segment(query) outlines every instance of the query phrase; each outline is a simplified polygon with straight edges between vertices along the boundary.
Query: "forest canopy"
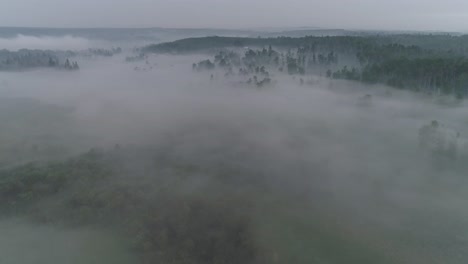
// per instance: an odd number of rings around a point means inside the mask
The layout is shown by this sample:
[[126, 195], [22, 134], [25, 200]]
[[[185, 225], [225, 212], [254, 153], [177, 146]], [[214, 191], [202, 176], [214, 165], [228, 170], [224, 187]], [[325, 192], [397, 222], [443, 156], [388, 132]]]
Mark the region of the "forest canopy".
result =
[[[288, 73], [304, 75], [325, 75], [330, 78], [354, 80], [372, 84], [380, 83], [402, 89], [425, 92], [431, 94], [451, 94], [461, 98], [467, 95], [468, 89], [468, 36], [453, 36], [448, 34], [432, 35], [420, 35], [329, 36], [325, 37], [308, 36], [297, 38], [286, 37], [268, 38], [211, 37], [182, 39], [177, 41], [146, 46], [142, 49], [142, 53], [216, 53], [231, 49], [238, 52], [247, 59], [255, 55], [253, 49], [258, 48], [260, 53], [266, 51], [272, 57], [272, 46], [275, 50], [274, 60], [260, 62], [256, 65], [246, 65], [246, 66], [275, 68], [280, 71], [287, 69]], [[220, 67], [225, 68], [226, 60], [222, 59]]]

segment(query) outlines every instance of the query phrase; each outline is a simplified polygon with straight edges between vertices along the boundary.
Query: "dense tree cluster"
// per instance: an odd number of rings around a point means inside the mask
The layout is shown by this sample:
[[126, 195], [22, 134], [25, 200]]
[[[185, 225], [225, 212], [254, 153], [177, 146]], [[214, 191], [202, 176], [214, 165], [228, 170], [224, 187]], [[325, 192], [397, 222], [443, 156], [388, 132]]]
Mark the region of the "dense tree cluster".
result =
[[147, 55], [143, 53], [140, 53], [134, 56], [128, 56], [125, 58], [125, 62], [136, 62], [144, 60], [147, 60], [148, 58], [148, 56]]
[[[224, 174], [219, 177], [219, 186], [207, 194], [203, 189], [199, 191], [184, 192], [184, 188], [199, 180], [196, 175], [206, 175], [206, 173], [197, 173], [198, 168], [182, 164], [169, 159], [164, 163], [147, 164], [151, 168], [148, 175], [141, 175], [134, 170], [132, 180], [122, 182], [123, 173], [130, 173], [125, 165], [131, 156], [143, 154], [138, 150], [117, 147], [113, 150], [107, 151], [91, 150], [83, 155], [60, 162], [44, 164], [28, 164], [9, 169], [0, 170], [0, 211], [5, 215], [23, 213], [31, 215], [34, 221], [80, 226], [94, 224], [116, 227], [130, 240], [135, 252], [141, 255], [142, 263], [233, 263], [253, 263], [259, 258], [251, 229], [249, 202], [238, 196], [232, 191], [234, 175]], [[52, 201], [46, 211], [37, 209]], [[153, 151], [152, 158], [146, 158], [145, 162], [158, 157]]]
[[341, 52], [350, 51], [362, 46], [372, 45], [375, 41], [369, 38], [344, 36], [338, 37], [319, 37], [307, 36], [309, 37], [295, 38], [288, 37], [266, 38], [251, 38], [229, 37], [214, 37], [192, 38], [179, 40], [172, 42], [150, 45], [142, 48], [142, 52], [149, 53], [190, 53], [204, 51], [217, 50], [229, 48], [262, 47], [267, 47], [270, 45], [281, 49], [296, 48], [312, 45], [316, 48], [316, 51], [328, 50], [332, 49]]
[[114, 47], [114, 48], [107, 49], [99, 48], [90, 48], [86, 50], [76, 51], [74, 56], [87, 58], [104, 57], [111, 57], [122, 53], [122, 48], [118, 47]]
[[374, 64], [366, 65], [362, 71], [362, 81], [372, 83], [384, 83], [395, 87], [409, 89], [431, 93], [440, 93], [453, 94], [459, 97], [465, 96], [468, 91], [468, 59], [464, 58], [443, 58], [435, 57], [433, 58], [422, 58], [412, 59], [404, 58], [389, 60], [379, 64]]
[[72, 71], [73, 70], [79, 70], [79, 66], [77, 62], [75, 61], [72, 62], [68, 59], [67, 58], [63, 67], [64, 69]]
[[150, 45], [143, 48], [141, 52], [150, 53], [187, 53], [237, 47], [261, 47], [271, 45], [281, 48], [295, 48], [312, 45], [318, 50], [324, 49], [327, 50], [332, 49], [340, 53], [355, 53], [359, 51], [363, 51], [370, 50], [374, 47], [397, 44], [403, 47], [418, 47], [424, 50], [430, 50], [438, 52], [446, 52], [457, 55], [467, 55], [468, 51], [468, 35], [456, 36], [445, 34], [388, 34], [386, 35], [341, 36], [310, 36], [293, 38], [289, 37], [261, 38], [223, 37], [213, 37], [191, 38], [179, 40], [172, 42]]
[[[239, 53], [232, 51], [227, 52], [225, 51], [221, 51], [214, 56], [214, 63], [210, 60], [206, 60], [193, 64], [192, 68], [197, 71], [204, 70], [213, 70], [217, 68], [220, 70], [224, 71], [224, 76], [227, 77], [237, 75], [245, 79], [245, 83], [250, 84], [254, 84], [259, 87], [267, 85], [271, 83], [270, 74], [267, 68], [270, 67], [278, 67], [280, 63], [280, 54], [277, 52], [270, 46], [268, 49], [264, 48], [260, 50], [247, 49], [242, 57]], [[215, 75], [211, 75], [212, 80]]]
[[201, 71], [206, 70], [211, 70], [215, 69], [215, 64], [209, 60], [204, 60], [197, 63], [198, 64], [193, 64], [192, 67], [193, 70]]
[[197, 71], [218, 69], [225, 72], [223, 76], [227, 77], [235, 75], [245, 78], [247, 84], [254, 84], [259, 87], [265, 86], [272, 83], [272, 73], [277, 72], [285, 72], [291, 75], [304, 75], [308, 72], [318, 68], [335, 65], [338, 63], [338, 55], [332, 51], [327, 53], [321, 53], [316, 51], [312, 46], [302, 47], [296, 50], [289, 49], [283, 52], [275, 49], [269, 44], [268, 48], [264, 47], [260, 49], [243, 48], [244, 52], [234, 51], [220, 51], [214, 57], [214, 63], [210, 60], [204, 60], [192, 65], [193, 70]]
[[361, 73], [354, 67], [350, 69], [349, 70], [347, 66], [344, 66], [343, 68], [337, 71], [332, 73], [331, 69], [327, 71], [327, 77], [337, 79], [359, 80], [361, 79]]
[[[213, 65], [205, 63], [209, 70], [215, 66], [228, 70], [227, 75], [233, 74], [235, 67], [240, 67], [239, 73], [243, 75], [263, 73], [262, 69], [269, 73], [273, 71], [285, 72], [292, 75], [296, 74], [305, 75], [310, 74], [326, 76], [335, 79], [345, 79], [370, 83], [381, 83], [395, 87], [434, 94], [452, 94], [462, 99], [468, 92], [468, 58], [464, 56], [468, 50], [468, 36], [434, 35], [411, 35], [312, 37], [292, 38], [285, 37], [271, 38], [249, 38], [213, 37], [185, 39], [173, 42], [149, 46], [143, 49], [147, 52], [168, 52], [173, 53], [194, 52], [233, 48], [237, 49], [248, 49], [242, 57], [230, 51], [224, 51], [215, 56]], [[259, 50], [245, 47], [259, 47]], [[272, 50], [272, 46], [281, 51]]]
[[121, 53], [123, 49], [119, 48], [105, 49], [91, 49], [80, 51], [63, 51], [41, 50], [22, 49], [17, 51], [0, 50], [0, 71], [11, 71], [24, 70], [36, 68], [51, 68], [62, 69], [72, 71], [77, 70], [80, 68], [77, 61], [72, 61], [71, 58], [84, 57], [100, 57], [98, 56], [110, 57]]
[[374, 37], [378, 43], [383, 44], [397, 43], [406, 46], [416, 46], [428, 50], [441, 51], [451, 53], [451, 54], [464, 56], [468, 55], [468, 35], [455, 35], [444, 33], [440, 34], [406, 34], [388, 35], [384, 37]]
[[241, 59], [238, 53], [232, 51], [228, 52], [221, 51], [216, 56], [215, 54], [214, 63], [219, 65], [220, 67], [227, 68], [237, 67], [241, 65]]
[[465, 144], [460, 136], [460, 133], [441, 124], [437, 120], [433, 120], [430, 124], [425, 125], [420, 128], [419, 133], [419, 144], [421, 149], [423, 150], [433, 158], [437, 160], [445, 159], [454, 160], [459, 156], [463, 155], [466, 147]]
[[[16, 51], [0, 50], [0, 71], [22, 70], [45, 67], [69, 70], [78, 70], [79, 68], [77, 61], [71, 61], [67, 58], [64, 62], [61, 58], [67, 55], [67, 52], [57, 52], [51, 51], [33, 50], [21, 49], [23, 50]], [[74, 55], [73, 53], [70, 55]]]
[[109, 49], [91, 49], [93, 48], [88, 49], [87, 53], [88, 53], [91, 55], [96, 56], [111, 57], [118, 54], [122, 53], [122, 49], [119, 47], [115, 48]]

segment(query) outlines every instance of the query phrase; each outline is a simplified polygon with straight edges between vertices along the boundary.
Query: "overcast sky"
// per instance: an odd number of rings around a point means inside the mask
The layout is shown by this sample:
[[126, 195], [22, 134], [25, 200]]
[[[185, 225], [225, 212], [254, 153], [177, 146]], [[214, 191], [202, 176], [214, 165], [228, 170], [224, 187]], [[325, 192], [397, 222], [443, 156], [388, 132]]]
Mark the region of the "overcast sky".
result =
[[0, 0], [0, 26], [82, 27], [174, 27], [247, 28], [280, 27], [316, 27], [360, 29], [445, 30], [468, 31], [468, 0], [304, 0]]

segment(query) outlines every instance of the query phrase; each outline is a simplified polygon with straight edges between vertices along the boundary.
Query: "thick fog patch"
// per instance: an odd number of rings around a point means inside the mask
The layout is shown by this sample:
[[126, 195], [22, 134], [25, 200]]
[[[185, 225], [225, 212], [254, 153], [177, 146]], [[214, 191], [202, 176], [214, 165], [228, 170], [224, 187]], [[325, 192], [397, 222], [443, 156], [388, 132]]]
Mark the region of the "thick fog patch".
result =
[[[242, 195], [254, 205], [251, 223], [259, 247], [269, 254], [266, 259], [304, 262], [328, 260], [337, 264], [349, 259], [370, 263], [374, 260], [403, 263], [464, 263], [466, 259], [468, 213], [463, 202], [466, 198], [466, 150], [461, 145], [455, 159], [441, 159], [419, 148], [419, 128], [436, 120], [459, 133], [462, 139], [468, 136], [468, 121], [464, 115], [467, 109], [464, 104], [447, 107], [415, 94], [392, 90], [391, 95], [386, 87], [363, 87], [355, 83], [325, 80], [319, 76], [306, 80], [307, 86], [288, 76], [276, 75], [276, 85], [259, 88], [242, 85], [236, 77], [226, 78], [216, 72], [212, 79], [210, 74], [193, 72], [190, 65], [200, 56], [153, 56], [147, 62], [123, 63], [123, 57], [82, 62], [80, 72], [57, 72], [47, 70], [2, 74], [0, 81], [0, 96], [7, 98], [28, 97], [45, 104], [71, 109], [67, 116], [73, 124], [73, 132], [68, 131], [70, 124], [41, 128], [41, 134], [52, 135], [60, 134], [63, 142], [85, 146], [131, 152], [138, 148], [155, 151], [159, 155], [128, 154], [121, 164], [125, 169], [118, 179], [120, 185], [137, 186], [159, 186], [158, 175], [176, 175], [185, 179], [184, 184], [169, 181], [168, 186], [174, 186], [185, 195], [201, 192], [218, 199], [220, 193]], [[10, 129], [33, 131], [36, 125], [23, 123]], [[224, 175], [232, 177], [232, 188], [218, 183]], [[175, 167], [154, 170], [152, 162], [170, 164]], [[362, 104], [361, 98], [371, 94], [371, 102]], [[345, 252], [343, 259], [333, 252]]]
[[19, 264], [46, 264], [53, 263], [76, 264], [91, 264], [108, 263], [125, 264], [136, 263], [136, 257], [128, 250], [128, 246], [124, 240], [106, 232], [84, 229], [76, 229], [72, 230], [49, 226], [41, 226], [14, 219], [16, 220], [0, 220], [0, 230], [2, 235], [0, 239], [0, 262], [4, 263]]

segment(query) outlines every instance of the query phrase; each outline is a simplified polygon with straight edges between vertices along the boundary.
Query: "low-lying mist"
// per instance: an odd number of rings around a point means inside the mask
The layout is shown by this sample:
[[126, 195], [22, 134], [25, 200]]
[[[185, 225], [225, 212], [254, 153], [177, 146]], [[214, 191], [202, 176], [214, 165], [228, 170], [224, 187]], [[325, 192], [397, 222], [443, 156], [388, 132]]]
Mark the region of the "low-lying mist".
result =
[[22, 49], [28, 49], [51, 50], [82, 50], [87, 49], [91, 47], [94, 47], [100, 42], [96, 41], [92, 41], [85, 38], [76, 37], [69, 35], [59, 37], [57, 36], [42, 36], [40, 37], [36, 36], [20, 35], [10, 38], [0, 38], [0, 49], [6, 49], [12, 51], [16, 51]]
[[[167, 249], [164, 253], [151, 251], [155, 247], [180, 246], [187, 255], [184, 263], [234, 263], [238, 261], [274, 263], [466, 263], [468, 239], [466, 227], [468, 223], [466, 176], [468, 151], [460, 144], [455, 159], [436, 158], [419, 147], [418, 129], [434, 120], [459, 133], [461, 139], [468, 136], [467, 106], [445, 106], [418, 95], [381, 86], [364, 86], [353, 82], [330, 80], [317, 76], [308, 78], [304, 84], [289, 76], [275, 75], [277, 82], [272, 86], [257, 88], [241, 85], [236, 79], [192, 71], [191, 64], [204, 56], [151, 56], [147, 62], [125, 63], [123, 55], [110, 58], [80, 61], [81, 70], [76, 72], [45, 70], [2, 73], [0, 77], [0, 142], [11, 154], [0, 153], [2, 169], [37, 160], [56, 162], [93, 150], [115, 156], [118, 161], [109, 163], [117, 176], [100, 180], [96, 193], [105, 193], [104, 185], [115, 186], [118, 194], [134, 193], [138, 198], [132, 208], [149, 201], [158, 201], [151, 211], [175, 221], [188, 208], [208, 208], [201, 211], [219, 221], [228, 218], [227, 228], [248, 237], [249, 250], [233, 250], [240, 245], [225, 243], [222, 252], [210, 258], [200, 253], [194, 261], [192, 254], [202, 242], [188, 235], [175, 242], [155, 239], [146, 247], [151, 259], [165, 258], [178, 248]], [[13, 253], [8, 263], [47, 263], [24, 259], [25, 251], [34, 253], [36, 243], [19, 241], [38, 241], [56, 233], [52, 243], [60, 244], [64, 237], [49, 225], [69, 226], [65, 221], [54, 221], [60, 198], [65, 200], [74, 195], [59, 193], [39, 203], [31, 210], [46, 222], [34, 235], [22, 223], [9, 230], [19, 230], [13, 237], [23, 246], [22, 253], [0, 246], [0, 258]], [[183, 219], [180, 225], [189, 230], [203, 230], [203, 224]], [[55, 258], [51, 257], [45, 261], [67, 263], [85, 263], [64, 259], [63, 252]], [[177, 194], [177, 199], [167, 195], [161, 198], [155, 190]], [[80, 228], [72, 227], [70, 237], [80, 236]], [[223, 245], [210, 245], [210, 251], [218, 252]], [[359, 103], [366, 94], [371, 95], [371, 102]], [[0, 245], [12, 239], [1, 235]], [[15, 226], [10, 219], [0, 226]], [[221, 258], [222, 254], [233, 257], [231, 262]], [[202, 212], [192, 219], [204, 219]], [[11, 45], [3, 40], [0, 47]], [[74, 185], [69, 192], [78, 193]], [[113, 246], [118, 253], [120, 245]]]

